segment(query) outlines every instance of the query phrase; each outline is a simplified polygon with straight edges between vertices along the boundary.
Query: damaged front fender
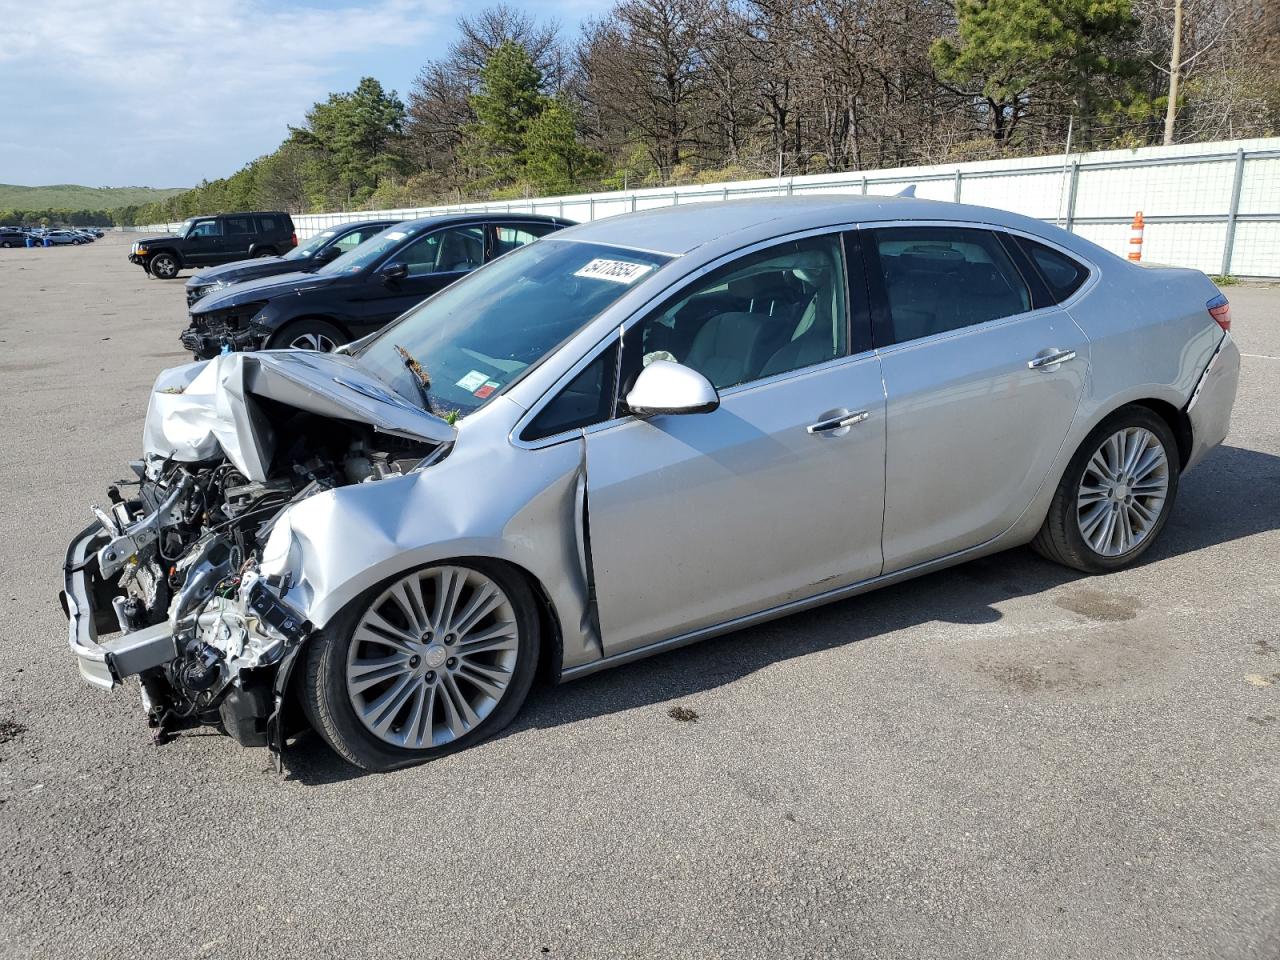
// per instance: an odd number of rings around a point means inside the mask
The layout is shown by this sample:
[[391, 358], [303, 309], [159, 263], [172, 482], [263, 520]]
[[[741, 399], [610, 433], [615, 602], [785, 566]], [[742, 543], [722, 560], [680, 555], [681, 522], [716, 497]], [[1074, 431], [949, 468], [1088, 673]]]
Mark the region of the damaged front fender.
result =
[[533, 577], [554, 608], [564, 638], [563, 665], [568, 668], [600, 657], [600, 642], [589, 615], [588, 584], [582, 526], [583, 453], [581, 440], [543, 449], [535, 461], [525, 457], [516, 463], [515, 448], [486, 436], [502, 418], [474, 417], [447, 458], [429, 467], [401, 477], [329, 490], [292, 505], [277, 521], [263, 550], [262, 573], [288, 586], [282, 596], [321, 628], [360, 594], [394, 575], [436, 562], [475, 556], [508, 562]]

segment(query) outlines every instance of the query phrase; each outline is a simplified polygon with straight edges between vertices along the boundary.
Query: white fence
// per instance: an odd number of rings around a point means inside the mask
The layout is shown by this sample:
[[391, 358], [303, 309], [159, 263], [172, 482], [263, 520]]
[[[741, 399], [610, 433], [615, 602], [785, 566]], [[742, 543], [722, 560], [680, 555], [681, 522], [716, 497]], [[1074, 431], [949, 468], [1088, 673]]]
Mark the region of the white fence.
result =
[[[1130, 222], [1139, 210], [1145, 219], [1144, 260], [1193, 267], [1211, 274], [1280, 278], [1280, 137], [1248, 140], [784, 178], [402, 209], [301, 215], [293, 217], [301, 240], [331, 225], [377, 216], [407, 219], [457, 212], [519, 212], [561, 215], [581, 222], [655, 207], [756, 196], [835, 194], [893, 194], [914, 183], [919, 197], [997, 207], [1058, 224], [1122, 255], [1126, 252]], [[152, 225], [146, 231], [170, 229], [177, 225]]]

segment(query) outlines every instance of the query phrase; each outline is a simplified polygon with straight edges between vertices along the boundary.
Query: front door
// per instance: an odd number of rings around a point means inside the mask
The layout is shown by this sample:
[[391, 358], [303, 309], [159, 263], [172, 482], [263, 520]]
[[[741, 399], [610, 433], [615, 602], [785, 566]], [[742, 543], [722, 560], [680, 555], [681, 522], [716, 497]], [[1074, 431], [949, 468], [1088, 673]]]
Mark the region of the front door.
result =
[[196, 221], [186, 236], [183, 254], [183, 261], [192, 266], [202, 266], [221, 262], [220, 257], [222, 249], [222, 225], [217, 219]]
[[611, 655], [845, 586], [880, 574], [885, 418], [879, 359], [871, 351], [850, 356], [842, 247], [838, 235], [794, 241], [745, 256], [695, 282], [672, 302], [627, 329], [623, 336], [622, 393], [652, 359], [673, 359], [702, 372], [721, 392], [720, 408], [709, 413], [639, 419], [627, 415], [585, 431], [589, 536], [597, 606], [606, 654]]
[[1033, 310], [1027, 283], [995, 231], [947, 226], [913, 226], [869, 230], [868, 276], [879, 302], [876, 333], [887, 399], [886, 495], [884, 525], [885, 573], [892, 572], [984, 543], [1011, 527], [1028, 507], [1057, 456], [1079, 404], [1088, 367], [1089, 342], [1067, 313], [1056, 306]]
[[[353, 287], [350, 315], [357, 329], [352, 332], [358, 336], [379, 328], [484, 263], [485, 237], [483, 225], [448, 227], [417, 237], [389, 256], [364, 282]], [[382, 268], [391, 263], [403, 263], [407, 268], [407, 276], [386, 281], [381, 274]]]

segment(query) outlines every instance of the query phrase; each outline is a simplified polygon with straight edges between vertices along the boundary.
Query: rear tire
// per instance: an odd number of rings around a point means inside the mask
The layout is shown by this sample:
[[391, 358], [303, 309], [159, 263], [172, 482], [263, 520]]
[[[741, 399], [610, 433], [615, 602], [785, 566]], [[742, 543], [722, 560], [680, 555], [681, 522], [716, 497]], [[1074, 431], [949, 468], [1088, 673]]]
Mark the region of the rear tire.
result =
[[165, 252], [152, 255], [148, 261], [148, 268], [151, 275], [159, 279], [166, 280], [175, 278], [179, 271], [179, 264], [175, 255]]
[[1167, 520], [1177, 495], [1180, 464], [1177, 443], [1169, 426], [1161, 417], [1146, 407], [1131, 404], [1110, 415], [1087, 436], [1068, 465], [1032, 547], [1047, 559], [1086, 573], [1106, 573], [1131, 565], [1155, 542]]
[[269, 247], [256, 249], [253, 255], [254, 258], [260, 258], [273, 257], [277, 255], [275, 249]]
[[268, 349], [279, 349], [290, 348], [330, 352], [337, 347], [348, 342], [348, 338], [340, 328], [330, 322], [318, 319], [301, 319], [288, 324], [269, 339], [267, 345]]
[[340, 756], [365, 770], [380, 771], [420, 763], [473, 745], [505, 727], [518, 714], [532, 684], [539, 656], [539, 619], [532, 591], [519, 573], [500, 563], [478, 559], [430, 565], [391, 577], [362, 594], [310, 641], [300, 697], [312, 726]]

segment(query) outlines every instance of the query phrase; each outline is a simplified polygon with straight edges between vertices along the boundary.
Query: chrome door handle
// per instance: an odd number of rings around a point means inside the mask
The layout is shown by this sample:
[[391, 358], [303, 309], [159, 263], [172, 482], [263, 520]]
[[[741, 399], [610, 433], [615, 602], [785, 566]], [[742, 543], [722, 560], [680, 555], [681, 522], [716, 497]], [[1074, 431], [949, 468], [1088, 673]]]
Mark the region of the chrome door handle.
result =
[[869, 411], [864, 410], [821, 421], [811, 424], [806, 427], [807, 432], [812, 435], [830, 432], [857, 424], [869, 418]]
[[1046, 355], [1037, 357], [1027, 362], [1028, 369], [1039, 369], [1070, 361], [1076, 358], [1076, 351], [1061, 351]]

